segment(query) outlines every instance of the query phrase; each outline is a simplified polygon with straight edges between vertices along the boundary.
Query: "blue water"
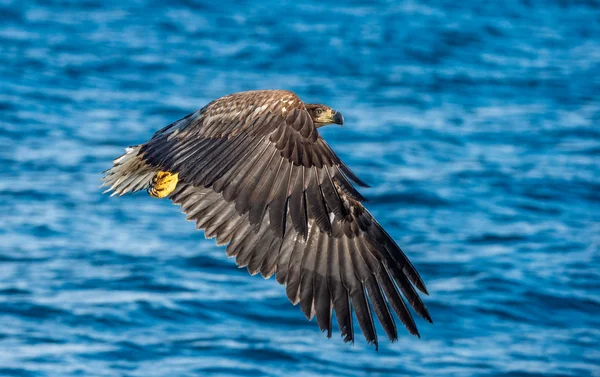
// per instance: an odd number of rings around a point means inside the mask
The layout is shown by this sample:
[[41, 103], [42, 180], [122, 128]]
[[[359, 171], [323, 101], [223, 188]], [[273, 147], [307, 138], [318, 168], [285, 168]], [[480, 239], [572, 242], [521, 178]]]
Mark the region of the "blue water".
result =
[[[507, 0], [494, 2], [425, 0], [323, 3], [313, 0], [303, 5], [285, 1], [204, 4], [196, 1], [22, 1], [0, 0], [0, 212], [0, 376], [9, 376], [535, 376], [600, 376], [600, 4], [596, 1]], [[425, 298], [435, 324], [418, 320], [421, 340], [404, 333], [396, 344], [382, 340], [378, 354], [360, 336], [354, 345], [344, 344], [336, 331], [330, 340], [285, 297], [284, 288], [238, 268], [167, 200], [155, 200], [144, 194], [111, 199], [99, 190], [101, 173], [126, 146], [146, 141], [154, 131], [227, 93], [260, 88], [291, 89], [307, 102], [322, 102], [344, 113], [346, 127], [326, 127], [322, 133], [336, 151], [373, 188], [363, 189], [369, 208], [412, 259], [432, 294]]]

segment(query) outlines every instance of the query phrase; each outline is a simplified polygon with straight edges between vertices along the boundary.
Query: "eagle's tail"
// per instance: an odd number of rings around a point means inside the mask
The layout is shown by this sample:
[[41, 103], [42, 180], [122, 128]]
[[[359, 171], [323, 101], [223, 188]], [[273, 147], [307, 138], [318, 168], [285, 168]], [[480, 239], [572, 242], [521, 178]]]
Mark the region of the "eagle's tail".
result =
[[117, 195], [121, 196], [127, 193], [132, 193], [141, 190], [152, 190], [154, 186], [154, 179], [160, 170], [150, 166], [139, 157], [140, 145], [127, 148], [125, 154], [117, 158], [113, 162], [113, 167], [103, 172], [103, 182], [102, 186], [108, 186], [108, 189], [103, 193], [112, 192], [111, 196]]

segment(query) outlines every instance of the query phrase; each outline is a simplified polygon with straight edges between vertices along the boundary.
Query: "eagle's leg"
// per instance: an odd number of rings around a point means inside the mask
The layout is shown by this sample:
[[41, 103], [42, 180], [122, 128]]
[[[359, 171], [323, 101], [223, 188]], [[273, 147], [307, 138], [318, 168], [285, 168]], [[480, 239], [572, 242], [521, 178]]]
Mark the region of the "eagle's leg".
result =
[[148, 191], [151, 196], [157, 198], [163, 198], [167, 196], [174, 191], [178, 182], [178, 173], [174, 173], [161, 171], [155, 175], [153, 179], [152, 186]]

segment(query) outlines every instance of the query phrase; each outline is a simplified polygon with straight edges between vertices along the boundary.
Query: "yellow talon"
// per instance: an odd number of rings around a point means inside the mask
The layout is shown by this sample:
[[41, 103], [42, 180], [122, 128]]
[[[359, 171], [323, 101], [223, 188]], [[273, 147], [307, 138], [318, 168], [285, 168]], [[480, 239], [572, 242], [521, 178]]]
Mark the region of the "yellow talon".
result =
[[161, 171], [156, 174], [153, 180], [153, 185], [148, 192], [152, 197], [159, 198], [163, 198], [169, 195], [175, 189], [178, 182], [178, 173], [163, 172]]

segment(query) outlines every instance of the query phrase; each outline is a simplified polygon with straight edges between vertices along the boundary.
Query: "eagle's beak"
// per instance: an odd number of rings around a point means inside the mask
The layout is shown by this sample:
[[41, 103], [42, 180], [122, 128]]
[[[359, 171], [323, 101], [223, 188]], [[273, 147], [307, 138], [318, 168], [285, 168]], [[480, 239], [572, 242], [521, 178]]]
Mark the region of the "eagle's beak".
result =
[[343, 115], [339, 112], [335, 111], [334, 114], [333, 119], [333, 123], [341, 125], [343, 125], [344, 121]]

